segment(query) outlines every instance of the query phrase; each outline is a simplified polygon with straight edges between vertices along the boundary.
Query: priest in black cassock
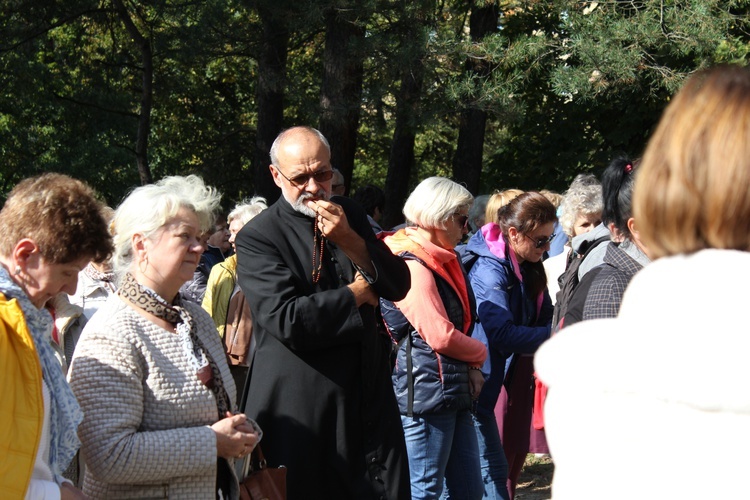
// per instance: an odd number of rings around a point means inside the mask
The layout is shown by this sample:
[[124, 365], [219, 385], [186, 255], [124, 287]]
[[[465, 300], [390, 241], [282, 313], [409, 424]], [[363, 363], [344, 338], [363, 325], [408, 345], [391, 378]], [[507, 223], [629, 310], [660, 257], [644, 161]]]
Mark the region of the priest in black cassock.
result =
[[288, 499], [410, 499], [408, 464], [400, 418], [390, 378], [390, 338], [379, 330], [375, 307], [379, 296], [396, 302], [405, 296], [410, 286], [410, 274], [403, 260], [392, 254], [374, 235], [363, 210], [346, 197], [330, 197], [332, 173], [329, 143], [316, 129], [296, 126], [279, 134], [271, 149], [271, 173], [283, 196], [271, 207], [250, 221], [236, 237], [239, 283], [252, 309], [257, 348], [249, 377], [245, 412], [265, 429], [261, 445], [270, 466], [287, 466]]

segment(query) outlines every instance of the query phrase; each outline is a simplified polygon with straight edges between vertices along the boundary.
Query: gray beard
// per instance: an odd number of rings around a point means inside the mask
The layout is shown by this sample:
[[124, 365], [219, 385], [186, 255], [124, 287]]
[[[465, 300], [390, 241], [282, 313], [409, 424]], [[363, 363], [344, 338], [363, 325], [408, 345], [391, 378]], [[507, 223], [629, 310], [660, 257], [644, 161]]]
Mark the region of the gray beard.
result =
[[290, 203], [293, 209], [298, 212], [311, 218], [317, 217], [315, 211], [310, 208], [306, 205], [306, 201], [316, 198], [320, 199], [329, 200], [329, 194], [322, 190], [317, 193], [304, 193], [299, 196], [295, 201]]

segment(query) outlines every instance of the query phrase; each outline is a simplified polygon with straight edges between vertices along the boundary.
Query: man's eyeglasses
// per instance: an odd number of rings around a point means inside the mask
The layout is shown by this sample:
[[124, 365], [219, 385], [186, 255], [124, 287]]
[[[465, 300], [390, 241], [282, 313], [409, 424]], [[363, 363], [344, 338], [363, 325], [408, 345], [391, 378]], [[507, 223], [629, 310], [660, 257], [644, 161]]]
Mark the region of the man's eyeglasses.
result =
[[554, 233], [548, 237], [544, 238], [536, 239], [532, 238], [524, 233], [522, 234], [529, 239], [533, 242], [534, 242], [536, 248], [539, 249], [543, 247], [548, 244], [555, 238], [556, 234]]
[[333, 175], [333, 169], [321, 170], [311, 173], [300, 174], [292, 178], [287, 177], [278, 167], [275, 167], [280, 174], [295, 187], [300, 188], [306, 186], [311, 178], [312, 178], [318, 183], [326, 182], [332, 179]]
[[466, 228], [468, 223], [469, 217], [468, 215], [464, 215], [459, 213], [455, 213], [451, 215], [457, 223], [463, 228]]

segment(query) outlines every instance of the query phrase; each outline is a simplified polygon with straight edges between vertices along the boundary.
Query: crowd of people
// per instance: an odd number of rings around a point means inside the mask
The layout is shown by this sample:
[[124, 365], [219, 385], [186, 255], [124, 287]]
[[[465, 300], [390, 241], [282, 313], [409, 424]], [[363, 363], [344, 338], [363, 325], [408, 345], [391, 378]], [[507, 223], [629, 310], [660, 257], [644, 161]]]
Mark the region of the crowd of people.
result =
[[343, 176], [332, 167], [329, 141], [316, 129], [300, 126], [282, 131], [271, 146], [269, 171], [282, 196], [270, 206], [260, 197], [240, 201], [226, 216], [218, 215], [221, 195], [196, 176], [174, 176], [134, 189], [115, 210], [102, 204], [87, 184], [60, 174], [44, 174], [19, 182], [0, 211], [0, 486], [4, 499], [167, 498], [239, 499], [242, 463], [261, 441], [267, 465], [287, 469], [287, 499], [513, 499], [527, 453], [549, 453], [555, 464], [553, 499], [739, 497], [744, 493], [745, 424], [750, 420], [743, 384], [748, 378], [743, 331], [726, 311], [742, 307], [743, 287], [750, 273], [750, 69], [724, 65], [695, 73], [669, 104], [641, 159], [615, 157], [600, 176], [579, 174], [564, 194], [511, 189], [476, 198], [462, 185], [440, 176], [420, 181], [402, 208], [407, 224], [390, 230], [380, 227], [386, 193], [369, 183], [347, 197]]

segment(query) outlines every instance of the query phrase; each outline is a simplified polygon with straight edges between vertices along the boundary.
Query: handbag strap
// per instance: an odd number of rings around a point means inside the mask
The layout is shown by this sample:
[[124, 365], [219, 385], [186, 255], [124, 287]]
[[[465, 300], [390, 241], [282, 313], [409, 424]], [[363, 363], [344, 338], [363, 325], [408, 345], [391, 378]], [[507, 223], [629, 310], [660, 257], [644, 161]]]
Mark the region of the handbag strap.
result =
[[250, 455], [246, 457], [243, 466], [243, 473], [242, 475], [243, 479], [249, 476], [255, 469], [256, 462], [258, 470], [266, 469], [267, 463], [259, 443], [255, 447]]
[[252, 371], [254, 364], [254, 360], [257, 349], [253, 351], [252, 356], [247, 373], [241, 396], [237, 399], [240, 399], [239, 411], [246, 413], [246, 407], [247, 403]]
[[262, 451], [262, 449], [259, 443], [258, 443], [254, 449], [252, 453], [255, 459], [256, 457], [259, 465], [259, 468], [265, 468], [266, 464], [266, 460]]

